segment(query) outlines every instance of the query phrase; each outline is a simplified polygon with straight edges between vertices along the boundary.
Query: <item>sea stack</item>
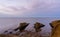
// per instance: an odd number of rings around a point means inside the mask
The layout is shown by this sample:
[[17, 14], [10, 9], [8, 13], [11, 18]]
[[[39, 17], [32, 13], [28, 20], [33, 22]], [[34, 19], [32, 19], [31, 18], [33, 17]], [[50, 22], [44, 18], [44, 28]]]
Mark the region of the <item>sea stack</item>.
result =
[[38, 32], [42, 30], [40, 29], [46, 25], [41, 24], [43, 23], [36, 22], [34, 25], [35, 31]]

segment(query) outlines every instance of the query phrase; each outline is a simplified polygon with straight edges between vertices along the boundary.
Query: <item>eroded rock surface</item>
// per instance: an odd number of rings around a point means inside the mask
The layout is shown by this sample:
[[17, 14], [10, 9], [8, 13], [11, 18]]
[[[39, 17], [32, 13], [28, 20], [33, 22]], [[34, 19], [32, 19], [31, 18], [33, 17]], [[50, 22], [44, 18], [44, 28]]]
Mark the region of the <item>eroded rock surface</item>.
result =
[[54, 20], [56, 21], [52, 21], [50, 24], [51, 28], [52, 26], [51, 37], [60, 37], [60, 20]]
[[41, 28], [45, 26], [44, 24], [37, 22], [34, 24], [35, 31], [37, 32], [41, 31]]

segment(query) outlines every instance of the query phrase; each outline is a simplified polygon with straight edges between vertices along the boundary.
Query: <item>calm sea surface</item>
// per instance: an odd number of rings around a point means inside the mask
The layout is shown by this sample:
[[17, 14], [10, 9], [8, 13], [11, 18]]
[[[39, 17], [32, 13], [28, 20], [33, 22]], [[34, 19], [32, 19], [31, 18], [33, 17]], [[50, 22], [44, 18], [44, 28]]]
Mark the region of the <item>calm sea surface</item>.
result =
[[30, 23], [29, 26], [25, 29], [27, 30], [34, 31], [34, 28], [33, 27], [35, 22], [39, 22], [44, 24], [46, 26], [42, 28], [42, 33], [48, 32], [47, 33], [51, 31], [51, 29], [49, 23], [54, 20], [60, 19], [60, 18], [57, 17], [56, 19], [56, 17], [52, 18], [44, 17], [46, 18], [0, 18], [0, 33], [2, 33], [6, 30], [11, 30], [19, 26], [19, 23], [23, 22], [27, 22]]

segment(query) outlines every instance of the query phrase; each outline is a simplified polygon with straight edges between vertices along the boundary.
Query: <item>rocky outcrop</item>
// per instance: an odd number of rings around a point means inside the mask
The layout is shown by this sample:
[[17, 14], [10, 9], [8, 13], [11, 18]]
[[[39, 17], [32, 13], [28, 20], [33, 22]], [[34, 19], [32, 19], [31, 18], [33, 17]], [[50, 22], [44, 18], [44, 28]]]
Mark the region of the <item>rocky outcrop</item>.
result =
[[[29, 25], [29, 23], [23, 22], [24, 23], [20, 23], [19, 25], [20, 26], [13, 30], [14, 31], [20, 30], [16, 33], [14, 35], [13, 32], [9, 32], [10, 33], [8, 34], [1, 34], [0, 36], [3, 37], [41, 37], [41, 34], [38, 32], [42, 30], [40, 29], [45, 26], [46, 25], [44, 25], [41, 23], [37, 22], [34, 24], [34, 28], [36, 32], [28, 31], [24, 29]], [[9, 30], [5, 31], [6, 32], [8, 32], [8, 31]]]
[[19, 37], [19, 36], [11, 34], [0, 34], [0, 37]]
[[44, 24], [37, 22], [34, 24], [35, 31], [37, 32], [41, 31], [41, 28], [45, 26]]
[[60, 37], [60, 20], [54, 20], [56, 21], [52, 21], [50, 24], [50, 25], [52, 29], [51, 33], [51, 37]]
[[14, 29], [14, 31], [17, 31], [19, 29], [20, 32], [23, 32], [25, 28], [29, 25], [29, 23], [23, 22], [24, 23], [20, 23], [18, 28]]

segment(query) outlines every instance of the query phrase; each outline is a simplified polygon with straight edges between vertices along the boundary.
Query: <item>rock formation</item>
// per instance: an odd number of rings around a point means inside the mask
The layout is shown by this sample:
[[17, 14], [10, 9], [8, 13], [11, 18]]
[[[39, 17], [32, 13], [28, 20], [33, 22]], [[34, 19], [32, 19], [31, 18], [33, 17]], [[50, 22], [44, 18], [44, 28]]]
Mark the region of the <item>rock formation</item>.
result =
[[34, 27], [36, 31], [37, 32], [41, 31], [41, 28], [45, 26], [46, 25], [41, 24], [43, 23], [36, 22], [34, 25]]
[[19, 36], [11, 34], [0, 34], [0, 37], [19, 37]]
[[18, 31], [23, 32], [25, 28], [29, 25], [29, 23], [23, 22], [24, 23], [20, 23], [19, 27], [13, 30], [15, 31], [20, 30]]
[[60, 37], [60, 20], [54, 20], [56, 21], [51, 21], [53, 22], [49, 23], [52, 29], [51, 33], [51, 37]]
[[[28, 31], [24, 29], [29, 25], [29, 23], [23, 22], [24, 23], [20, 23], [18, 28], [17, 28], [12, 31], [16, 31], [19, 30], [19, 32], [15, 34], [12, 33], [14, 32], [8, 32], [11, 34], [6, 34], [0, 35], [0, 36], [5, 37], [3, 36], [9, 37], [13, 37], [11, 36], [15, 37], [13, 36], [20, 37], [41, 37], [41, 36], [38, 32], [42, 30], [40, 29], [46, 25], [41, 24], [43, 23], [36, 22], [34, 25], [34, 29], [35, 27], [36, 32]], [[4, 31], [7, 32], [9, 31]], [[18, 33], [21, 32], [23, 33]]]

